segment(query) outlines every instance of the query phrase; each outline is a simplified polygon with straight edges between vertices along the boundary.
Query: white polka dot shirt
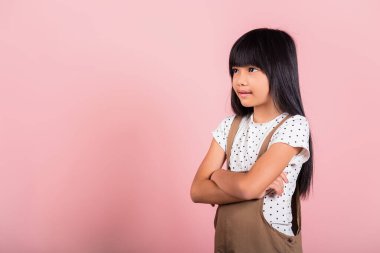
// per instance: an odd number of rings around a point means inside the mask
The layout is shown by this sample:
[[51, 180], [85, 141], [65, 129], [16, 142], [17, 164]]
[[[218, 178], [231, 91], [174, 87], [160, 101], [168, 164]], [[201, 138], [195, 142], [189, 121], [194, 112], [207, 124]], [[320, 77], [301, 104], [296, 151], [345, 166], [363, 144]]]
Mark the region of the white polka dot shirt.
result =
[[[265, 218], [272, 227], [287, 235], [293, 236], [294, 234], [291, 228], [292, 224], [292, 218], [291, 201], [296, 185], [296, 181], [303, 163], [307, 161], [310, 157], [309, 148], [309, 125], [306, 117], [299, 115], [293, 115], [284, 122], [274, 133], [269, 143], [268, 148], [273, 144], [278, 142], [282, 142], [295, 147], [303, 147], [302, 151], [293, 157], [283, 171], [287, 173], [287, 177], [289, 182], [284, 184], [284, 193], [282, 196], [272, 195], [265, 195], [263, 203], [263, 214]], [[257, 159], [258, 153], [262, 143], [271, 130], [284, 118], [289, 114], [286, 112], [269, 121], [264, 123], [257, 123], [253, 122], [253, 113], [242, 118], [231, 149], [230, 166], [231, 170], [237, 172], [250, 170], [250, 169]], [[226, 151], [227, 137], [233, 120], [236, 115], [234, 114], [226, 117], [220, 122], [216, 129], [211, 132], [213, 136], [220, 146]]]

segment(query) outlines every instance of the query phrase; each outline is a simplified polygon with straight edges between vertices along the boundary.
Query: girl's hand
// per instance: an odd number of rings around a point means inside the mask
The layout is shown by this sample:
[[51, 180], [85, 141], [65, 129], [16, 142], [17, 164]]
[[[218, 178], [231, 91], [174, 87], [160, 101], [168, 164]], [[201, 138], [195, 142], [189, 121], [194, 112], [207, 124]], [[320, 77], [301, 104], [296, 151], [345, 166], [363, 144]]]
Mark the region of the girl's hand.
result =
[[288, 180], [285, 172], [282, 172], [265, 190], [265, 191], [260, 194], [259, 197], [259, 198], [263, 198], [265, 195], [270, 194], [275, 194], [282, 195], [284, 191], [283, 190], [284, 186], [284, 182], [288, 183]]

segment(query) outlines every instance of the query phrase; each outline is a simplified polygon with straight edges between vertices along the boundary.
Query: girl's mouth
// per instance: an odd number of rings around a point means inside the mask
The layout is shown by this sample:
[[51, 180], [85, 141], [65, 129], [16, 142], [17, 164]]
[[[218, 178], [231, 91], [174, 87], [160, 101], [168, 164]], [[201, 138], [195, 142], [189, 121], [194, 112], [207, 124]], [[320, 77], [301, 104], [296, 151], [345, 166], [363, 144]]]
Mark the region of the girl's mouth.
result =
[[244, 98], [250, 95], [252, 95], [252, 93], [248, 93], [244, 92], [244, 93], [239, 92], [239, 96]]

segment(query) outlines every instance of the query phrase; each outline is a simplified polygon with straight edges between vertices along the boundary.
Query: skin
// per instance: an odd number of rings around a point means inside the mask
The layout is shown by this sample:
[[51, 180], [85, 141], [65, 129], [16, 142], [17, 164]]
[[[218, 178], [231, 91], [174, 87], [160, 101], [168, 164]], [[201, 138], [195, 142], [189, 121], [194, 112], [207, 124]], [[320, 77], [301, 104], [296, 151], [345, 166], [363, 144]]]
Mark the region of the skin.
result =
[[[298, 147], [296, 148], [284, 143], [275, 143], [255, 162], [247, 173], [239, 173], [222, 169], [225, 159], [225, 152], [213, 138], [209, 149], [200, 165], [192, 183], [190, 194], [193, 202], [198, 203], [223, 204], [261, 198], [268, 194], [275, 194], [282, 195], [284, 183], [288, 182], [285, 174], [283, 171], [294, 155], [298, 154], [302, 148]], [[272, 98], [269, 93], [269, 81], [265, 73], [259, 68], [255, 66], [246, 66], [242, 67], [234, 67], [234, 73], [232, 82], [232, 86], [239, 98], [242, 105], [246, 107], [254, 107], [254, 114], [253, 121], [257, 123], [263, 123], [269, 121], [283, 113], [275, 108]], [[238, 90], [252, 91], [252, 94], [244, 97], [238, 93]]]

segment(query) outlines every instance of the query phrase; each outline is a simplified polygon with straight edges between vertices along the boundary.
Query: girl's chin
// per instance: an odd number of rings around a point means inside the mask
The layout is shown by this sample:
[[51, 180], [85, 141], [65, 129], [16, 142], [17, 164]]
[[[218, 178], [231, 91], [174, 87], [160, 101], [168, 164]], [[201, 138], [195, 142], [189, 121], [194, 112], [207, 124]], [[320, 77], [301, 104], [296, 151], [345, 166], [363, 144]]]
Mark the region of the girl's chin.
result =
[[253, 102], [243, 101], [242, 100], [240, 101], [243, 106], [246, 107], [253, 107], [254, 105], [254, 103]]

